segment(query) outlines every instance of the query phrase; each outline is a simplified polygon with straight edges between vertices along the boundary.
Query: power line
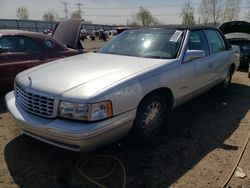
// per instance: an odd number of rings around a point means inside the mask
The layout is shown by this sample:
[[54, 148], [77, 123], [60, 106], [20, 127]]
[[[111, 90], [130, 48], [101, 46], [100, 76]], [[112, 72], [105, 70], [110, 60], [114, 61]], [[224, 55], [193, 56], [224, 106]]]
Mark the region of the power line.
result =
[[64, 2], [60, 1], [64, 6], [64, 11], [66, 20], [68, 17], [68, 8], [69, 2], [63, 1]]
[[78, 10], [81, 17], [81, 13], [83, 13], [82, 9], [81, 11], [81, 6], [84, 4], [81, 3], [76, 3], [77, 7], [78, 5]]
[[[174, 4], [166, 5], [168, 4], [164, 5], [164, 4], [160, 6], [139, 6], [123, 7], [85, 7], [85, 9], [94, 10], [111, 10], [122, 9], [120, 10], [139, 9], [141, 7], [143, 7], [149, 9], [162, 9], [170, 7], [182, 8], [181, 7], [185, 4], [181, 3], [177, 3], [179, 4]], [[240, 6], [238, 7], [243, 9], [250, 8], [245, 6], [244, 6]], [[191, 5], [195, 6], [199, 6], [199, 4], [197, 3], [195, 3]], [[69, 7], [72, 8], [74, 7]]]
[[[85, 12], [84, 16], [93, 17], [131, 17], [131, 15], [123, 14], [105, 14], [103, 11], [102, 14], [95, 13], [91, 14], [91, 10], [101, 10], [105, 11], [106, 10], [110, 12], [110, 10], [115, 10], [119, 9], [121, 10], [138, 9], [141, 7], [139, 6], [129, 6], [125, 7], [83, 7], [88, 10], [87, 15]], [[173, 3], [175, 4], [164, 5], [164, 4], [160, 6], [143, 6], [144, 8], [151, 9], [167, 9], [170, 7], [181, 8], [183, 5], [183, 3]], [[70, 5], [69, 6], [69, 2], [61, 2], [64, 6], [65, 17], [67, 18], [68, 16], [69, 9], [77, 8]], [[178, 16], [178, 13], [164, 13], [162, 14], [151, 14], [154, 16], [161, 17], [174, 16]], [[81, 3], [77, 3], [75, 4], [78, 8], [79, 13], [81, 14], [83, 13], [82, 8], [83, 4]], [[239, 6], [240, 9], [247, 9], [250, 7], [246, 6]], [[194, 3], [193, 6], [199, 5], [199, 3]], [[198, 13], [198, 11], [195, 11], [195, 13]]]
[[123, 7], [110, 7], [112, 8], [108, 7], [86, 7], [86, 9], [136, 9], [142, 7], [146, 8], [150, 8], [154, 9], [155, 7], [155, 9], [162, 8], [167, 7], [165, 8], [170, 7], [178, 7], [184, 5], [183, 3], [177, 3], [173, 4], [163, 4], [160, 6], [139, 6]]
[[[99, 17], [131, 17], [131, 15], [121, 15], [115, 14], [117, 15], [113, 14], [112, 15], [106, 14], [101, 14], [103, 15], [95, 14], [84, 14], [84, 16], [88, 16]], [[179, 14], [174, 13], [169, 13], [167, 14], [151, 14], [154, 16], [175, 16]]]

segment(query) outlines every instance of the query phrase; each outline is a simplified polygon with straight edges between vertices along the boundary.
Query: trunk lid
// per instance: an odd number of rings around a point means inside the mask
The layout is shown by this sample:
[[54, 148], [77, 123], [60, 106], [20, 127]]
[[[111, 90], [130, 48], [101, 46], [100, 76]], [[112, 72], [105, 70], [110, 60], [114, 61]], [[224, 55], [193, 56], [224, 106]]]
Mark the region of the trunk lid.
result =
[[61, 42], [67, 46], [67, 47], [80, 50], [84, 48], [83, 47], [80, 42], [79, 38], [81, 27], [82, 21], [80, 20], [64, 20], [66, 21], [61, 21], [56, 27], [53, 33], [52, 37], [57, 40]]
[[246, 33], [250, 34], [250, 23], [245, 21], [231, 21], [233, 22], [228, 22], [221, 25], [220, 29], [224, 34], [233, 33]]

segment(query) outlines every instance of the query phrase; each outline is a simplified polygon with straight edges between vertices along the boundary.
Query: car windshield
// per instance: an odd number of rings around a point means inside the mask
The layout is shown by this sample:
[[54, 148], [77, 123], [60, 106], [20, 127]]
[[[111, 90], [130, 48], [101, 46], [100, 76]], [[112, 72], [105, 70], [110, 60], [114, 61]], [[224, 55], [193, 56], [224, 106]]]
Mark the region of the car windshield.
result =
[[136, 30], [128, 30], [119, 35], [108, 43], [102, 48], [97, 52], [100, 53], [111, 54], [131, 56], [140, 57], [150, 58], [165, 59], [169, 59], [176, 58], [183, 36], [183, 31], [178, 30], [156, 29], [140, 29]]

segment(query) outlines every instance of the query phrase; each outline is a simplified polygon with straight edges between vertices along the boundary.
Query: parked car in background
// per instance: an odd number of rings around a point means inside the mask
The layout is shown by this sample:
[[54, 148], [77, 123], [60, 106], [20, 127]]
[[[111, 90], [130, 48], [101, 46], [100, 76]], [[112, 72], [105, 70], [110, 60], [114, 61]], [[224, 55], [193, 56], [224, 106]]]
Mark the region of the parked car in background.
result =
[[88, 38], [88, 34], [86, 29], [81, 29], [79, 38], [81, 39], [79, 40], [83, 40], [83, 41]]
[[99, 29], [98, 33], [99, 31], [99, 39], [105, 41], [107, 41], [108, 36], [107, 32], [102, 29]]
[[52, 33], [53, 29], [45, 29], [42, 33], [49, 36], [52, 36]]
[[92, 31], [90, 34], [90, 39], [93, 41], [95, 41], [96, 37], [95, 35], [95, 31]]
[[52, 37], [40, 33], [24, 31], [16, 30], [0, 30], [0, 90], [7, 90], [8, 88], [12, 88], [14, 79], [17, 74], [22, 71], [31, 67], [39, 65], [44, 63], [62, 58], [71, 56], [76, 55], [83, 52], [83, 48], [79, 45], [78, 41], [80, 21], [68, 20], [60, 23], [57, 27]]
[[15, 90], [7, 94], [5, 98], [7, 108], [25, 134], [42, 141], [64, 148], [76, 151], [87, 151], [104, 145], [120, 138], [130, 133], [135, 142], [146, 144], [151, 143], [158, 135], [167, 115], [171, 109], [185, 102], [219, 84], [224, 90], [230, 86], [232, 76], [239, 64], [240, 51], [238, 46], [232, 46], [218, 29], [206, 27], [176, 27], [152, 28], [144, 28], [136, 30], [126, 30], [108, 43], [96, 53], [88, 53], [64, 59], [44, 65], [38, 66], [18, 74], [15, 80]]
[[116, 29], [117, 33], [118, 34], [119, 34], [125, 31], [126, 30], [130, 29], [130, 27], [119, 27]]
[[228, 22], [221, 25], [220, 30], [224, 33], [226, 37], [230, 42], [231, 44], [240, 46], [241, 56], [240, 63], [240, 67], [247, 68], [249, 67], [250, 59], [250, 23], [245, 21], [231, 21], [233, 22]]

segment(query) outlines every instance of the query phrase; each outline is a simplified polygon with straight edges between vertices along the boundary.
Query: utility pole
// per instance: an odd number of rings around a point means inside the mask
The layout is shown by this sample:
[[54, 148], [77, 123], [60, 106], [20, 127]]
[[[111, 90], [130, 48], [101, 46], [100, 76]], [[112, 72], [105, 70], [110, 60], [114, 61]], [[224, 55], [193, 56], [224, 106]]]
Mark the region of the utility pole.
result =
[[78, 12], [79, 10], [80, 17], [82, 17], [81, 12], [82, 14], [81, 6], [84, 4], [80, 3], [76, 3], [76, 4], [78, 7]]
[[62, 2], [61, 2], [64, 6], [65, 19], [69, 18], [68, 17], [68, 6], [69, 2], [64, 1]]

